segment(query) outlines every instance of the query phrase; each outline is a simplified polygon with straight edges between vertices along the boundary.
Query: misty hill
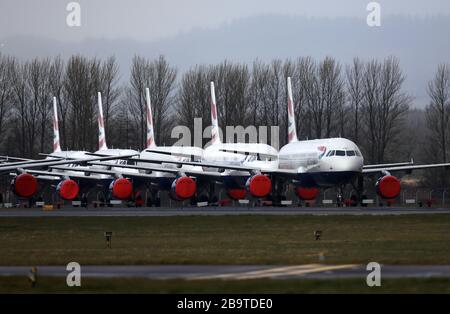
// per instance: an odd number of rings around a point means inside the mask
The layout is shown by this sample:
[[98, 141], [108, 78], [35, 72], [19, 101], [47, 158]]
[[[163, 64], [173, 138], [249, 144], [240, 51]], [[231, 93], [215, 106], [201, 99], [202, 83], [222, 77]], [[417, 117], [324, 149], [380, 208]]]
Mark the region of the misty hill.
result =
[[225, 59], [249, 63], [256, 59], [267, 61], [277, 58], [285, 59], [308, 55], [318, 59], [328, 55], [334, 57], [343, 63], [347, 63], [357, 56], [364, 59], [375, 58], [381, 59], [387, 56], [393, 55], [399, 58], [402, 67], [407, 77], [405, 89], [416, 98], [415, 104], [422, 108], [428, 101], [426, 94], [426, 86], [433, 74], [439, 62], [450, 62], [450, 16], [440, 16], [421, 18], [394, 16], [383, 18], [381, 27], [368, 27], [364, 19], [348, 18], [314, 18], [274, 15], [267, 15], [236, 20], [214, 29], [197, 29], [169, 38], [152, 42], [143, 42], [126, 39], [107, 40], [103, 39], [87, 39], [80, 42], [67, 42], [57, 41], [46, 38], [15, 37], [1, 40], [0, 51], [22, 58], [38, 57], [60, 55], [65, 57], [78, 53], [90, 56], [106, 57], [112, 55], [116, 56], [121, 67], [122, 79], [128, 80], [128, 70], [132, 57], [136, 54], [151, 58], [164, 53], [170, 62], [177, 66], [181, 72], [196, 64], [209, 63], [217, 63]]

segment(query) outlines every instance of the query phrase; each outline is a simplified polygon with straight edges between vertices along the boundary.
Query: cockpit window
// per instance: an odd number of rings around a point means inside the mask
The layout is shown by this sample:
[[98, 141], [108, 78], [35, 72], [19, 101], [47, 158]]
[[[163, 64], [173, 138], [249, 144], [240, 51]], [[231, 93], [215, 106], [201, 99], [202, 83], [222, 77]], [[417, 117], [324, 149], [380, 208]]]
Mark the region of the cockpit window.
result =
[[334, 156], [335, 152], [336, 151], [332, 150], [328, 152], [326, 156], [327, 157]]
[[355, 156], [355, 151], [351, 150], [347, 150], [346, 153], [347, 156]]
[[341, 150], [336, 150], [336, 156], [345, 156], [345, 151]]

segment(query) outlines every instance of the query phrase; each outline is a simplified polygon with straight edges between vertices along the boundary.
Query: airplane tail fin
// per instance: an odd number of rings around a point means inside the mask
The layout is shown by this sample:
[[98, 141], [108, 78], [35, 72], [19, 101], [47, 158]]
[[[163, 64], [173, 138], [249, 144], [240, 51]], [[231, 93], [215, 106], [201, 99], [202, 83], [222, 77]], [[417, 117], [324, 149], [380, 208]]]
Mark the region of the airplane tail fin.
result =
[[108, 149], [106, 142], [106, 138], [105, 131], [103, 115], [102, 102], [101, 94], [102, 93], [98, 92], [98, 116], [99, 136], [99, 150], [104, 150]]
[[211, 82], [211, 122], [212, 126], [211, 133], [211, 144], [217, 144], [221, 143], [220, 136], [219, 128], [218, 124], [217, 111], [216, 101], [215, 92], [214, 82]]
[[296, 129], [296, 126], [294, 108], [292, 92], [291, 77], [287, 77], [288, 103], [288, 143], [297, 142], [298, 140]]
[[146, 88], [146, 111], [147, 119], [146, 117], [147, 125], [147, 135], [146, 142], [147, 148], [151, 148], [156, 147], [156, 145], [154, 137], [153, 120], [151, 104], [149, 88]]
[[53, 115], [54, 113], [53, 122], [53, 130], [54, 134], [53, 141], [53, 152], [60, 152], [61, 150], [60, 141], [59, 130], [59, 126], [57, 108], [57, 104], [56, 97], [53, 97]]

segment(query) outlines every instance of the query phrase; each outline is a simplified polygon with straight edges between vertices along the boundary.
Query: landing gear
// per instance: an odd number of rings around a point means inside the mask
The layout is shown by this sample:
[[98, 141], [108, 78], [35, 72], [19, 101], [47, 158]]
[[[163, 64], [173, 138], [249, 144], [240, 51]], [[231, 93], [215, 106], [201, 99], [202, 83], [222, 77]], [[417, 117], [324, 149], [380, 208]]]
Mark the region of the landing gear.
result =
[[150, 191], [150, 196], [147, 197], [146, 202], [146, 206], [149, 207], [155, 206], [156, 207], [160, 207], [161, 205], [160, 193], [159, 192], [156, 188], [152, 188]]
[[215, 184], [213, 183], [212, 182], [209, 186], [208, 200], [208, 204], [210, 205], [217, 204], [219, 200], [218, 197], [215, 192]]
[[336, 200], [336, 203], [337, 207], [342, 207], [344, 202], [343, 194], [344, 192], [344, 187], [342, 186], [341, 185], [338, 189]]
[[282, 206], [280, 201], [286, 200], [287, 189], [287, 185], [285, 181], [281, 179], [277, 179], [273, 181], [274, 186], [272, 190], [274, 194], [269, 195], [269, 197], [272, 201], [272, 206]]
[[354, 181], [351, 183], [353, 188], [356, 192], [356, 195], [352, 195], [352, 202], [354, 199], [354, 206], [357, 206], [358, 204], [363, 207], [367, 205], [362, 203], [364, 202], [363, 201], [366, 197], [364, 194], [364, 178], [362, 175], [358, 175], [358, 177], [356, 179], [356, 185]]

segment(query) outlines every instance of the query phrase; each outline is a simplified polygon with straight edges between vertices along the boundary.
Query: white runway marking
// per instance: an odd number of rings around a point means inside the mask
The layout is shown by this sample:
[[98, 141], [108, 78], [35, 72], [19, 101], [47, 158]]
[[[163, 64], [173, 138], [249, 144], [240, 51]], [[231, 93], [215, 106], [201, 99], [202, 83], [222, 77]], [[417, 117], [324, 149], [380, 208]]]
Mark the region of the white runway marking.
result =
[[329, 272], [335, 270], [349, 269], [354, 268], [359, 266], [354, 264], [342, 265], [333, 265], [311, 264], [306, 265], [292, 266], [282, 267], [278, 267], [261, 270], [245, 272], [241, 272], [222, 274], [192, 277], [191, 279], [199, 280], [210, 279], [235, 279], [242, 280], [249, 279], [272, 278], [291, 276], [299, 276], [312, 273], [325, 272]]

